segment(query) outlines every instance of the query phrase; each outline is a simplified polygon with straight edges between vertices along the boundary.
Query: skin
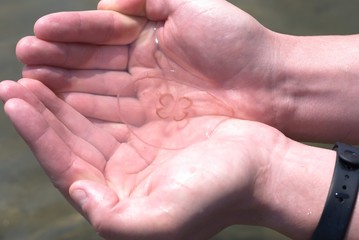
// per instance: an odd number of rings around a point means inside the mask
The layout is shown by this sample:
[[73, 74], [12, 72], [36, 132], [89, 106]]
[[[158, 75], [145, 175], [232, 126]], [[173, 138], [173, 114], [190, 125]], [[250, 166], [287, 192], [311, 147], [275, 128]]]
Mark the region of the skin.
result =
[[[110, 96], [122, 88], [115, 79], [121, 78], [126, 86], [135, 79], [143, 78], [152, 70], [159, 68], [168, 71], [174, 70], [177, 81], [208, 92], [222, 103], [233, 108], [232, 117], [259, 121], [275, 127], [291, 138], [302, 141], [330, 142], [341, 141], [355, 144], [359, 143], [359, 129], [355, 127], [359, 114], [352, 106], [357, 104], [356, 82], [359, 76], [359, 57], [358, 35], [340, 36], [318, 36], [304, 37], [281, 34], [271, 31], [260, 24], [252, 17], [229, 3], [221, 0], [203, 1], [193, 1], [175, 0], [159, 2], [152, 0], [125, 1], [108, 0], [99, 2], [99, 9], [107, 9], [119, 11], [133, 17], [107, 15], [95, 16], [78, 13], [73, 13], [64, 20], [60, 20], [60, 15], [42, 18], [35, 26], [35, 39], [25, 39], [18, 45], [17, 54], [22, 62], [30, 67], [24, 71], [24, 76], [41, 80], [54, 91], [64, 90], [65, 80], [73, 79], [66, 89], [96, 94], [94, 79], [100, 79], [107, 83], [99, 88]], [[153, 27], [157, 28], [158, 47], [151, 38], [148, 45], [127, 45], [133, 42], [152, 20], [153, 24], [150, 28], [153, 34]], [[69, 44], [44, 44], [39, 39]], [[80, 86], [82, 81], [74, 83], [74, 79], [86, 79], [87, 86]], [[153, 50], [158, 48], [160, 52], [154, 62]], [[80, 18], [88, 23], [84, 25], [78, 25]], [[99, 58], [113, 59], [110, 61], [98, 61]], [[40, 68], [41, 64], [55, 68]], [[87, 72], [74, 70], [91, 70], [97, 72]], [[76, 102], [81, 101], [80, 97], [72, 100]], [[345, 89], [344, 95], [339, 89]]]
[[[33, 151], [53, 182], [70, 202], [87, 218], [98, 232], [109, 239], [205, 239], [227, 226], [238, 223], [267, 226], [298, 239], [309, 238], [319, 220], [330, 183], [336, 155], [333, 151], [310, 147], [294, 142], [275, 129], [262, 123], [238, 120], [244, 118], [269, 124], [298, 140], [307, 139], [328, 141], [342, 139], [357, 143], [358, 135], [352, 125], [357, 113], [343, 115], [343, 106], [350, 106], [355, 90], [344, 96], [338, 94], [335, 78], [342, 75], [346, 86], [350, 86], [356, 74], [355, 55], [339, 47], [343, 43], [354, 46], [356, 37], [344, 37], [339, 44], [337, 37], [319, 38], [296, 38], [275, 33], [265, 28], [247, 14], [224, 1], [106, 1], [100, 1], [99, 8], [116, 10], [131, 16], [121, 15], [112, 11], [62, 13], [46, 16], [35, 24], [35, 37], [28, 37], [20, 41], [17, 48], [17, 56], [26, 66], [23, 73], [25, 78], [16, 83], [7, 81], [0, 83], [0, 97], [5, 103], [5, 111]], [[165, 137], [161, 133], [155, 143], [158, 147], [165, 141], [182, 148], [174, 151], [145, 144], [125, 127], [124, 123], [135, 126], [141, 136], [154, 135], [166, 125], [172, 127], [173, 121], [160, 121], [151, 102], [163, 103], [164, 94], [180, 97], [189, 97], [196, 107], [188, 117], [183, 132], [192, 142], [177, 134]], [[334, 65], [333, 56], [324, 49], [345, 55], [344, 60]], [[355, 212], [348, 237], [355, 239], [357, 216]], [[341, 126], [348, 129], [337, 131], [334, 125], [339, 115], [346, 124]], [[313, 65], [307, 55], [318, 49], [318, 58]], [[321, 62], [332, 67], [333, 72], [318, 70]], [[315, 89], [325, 85], [321, 93], [301, 89]], [[214, 132], [208, 137], [204, 137], [208, 125]], [[341, 64], [346, 65], [348, 74], [341, 74]], [[340, 108], [332, 104], [334, 99], [342, 104]], [[236, 16], [227, 21], [226, 16]]]
[[[77, 210], [85, 216], [99, 234], [107, 239], [207, 239], [228, 226], [235, 224], [246, 224], [270, 227], [294, 239], [309, 238], [320, 217], [330, 182], [335, 160], [335, 151], [306, 146], [289, 139], [276, 129], [262, 123], [232, 119], [222, 121], [223, 117], [216, 116], [191, 118], [181, 132], [193, 140], [191, 144], [176, 150], [158, 149], [145, 144], [132, 136], [123, 124], [117, 124], [111, 132], [109, 128], [102, 128], [67, 104], [39, 81], [31, 79], [22, 79], [18, 82], [6, 81], [0, 82], [0, 98], [5, 102], [4, 109], [18, 131], [27, 143], [54, 184]], [[157, 130], [163, 128], [163, 121], [152, 121], [138, 129], [146, 134], [157, 135]], [[204, 139], [200, 128], [209, 124], [216, 126], [210, 137]], [[355, 240], [357, 229], [358, 213], [354, 213], [350, 232]], [[182, 144], [183, 138], [179, 134], [163, 140]], [[318, 172], [324, 164], [326, 169]], [[193, 131], [192, 125], [199, 130]], [[167, 122], [168, 127], [174, 122]]]
[[[207, 76], [214, 72], [210, 79], [225, 84], [230, 91], [226, 91], [225, 98], [232, 106], [236, 106], [236, 117], [260, 121], [275, 127], [291, 138], [302, 141], [321, 142], [330, 142], [341, 141], [355, 144], [359, 144], [359, 130], [356, 125], [359, 114], [358, 108], [351, 107], [359, 104], [357, 87], [359, 75], [359, 34], [343, 36], [294, 36], [273, 32], [259, 24], [253, 17], [232, 6], [227, 1], [175, 0], [168, 1], [144, 0], [129, 1], [109, 0], [101, 0], [97, 8], [112, 10], [134, 16], [144, 16], [150, 20], [165, 21], [169, 31], [164, 30], [164, 35], [171, 50], [182, 59], [201, 73]], [[203, 66], [209, 68], [203, 71], [199, 70]], [[212, 59], [216, 59], [214, 66]]]
[[[227, 47], [233, 40], [234, 36], [222, 45], [224, 49], [218, 48], [217, 42], [203, 41], [205, 50], [195, 48], [191, 49], [198, 41], [185, 26], [192, 23], [183, 20], [194, 18], [187, 15], [188, 9], [184, 8], [174, 20], [163, 26], [162, 22], [152, 22], [145, 19], [136, 17], [130, 21], [127, 16], [120, 18], [112, 12], [103, 13], [96, 24], [91, 25], [93, 32], [86, 31], [89, 25], [79, 26], [81, 30], [72, 30], [65, 27], [70, 25], [74, 29], [80, 17], [85, 19], [99, 17], [97, 12], [88, 15], [81, 13], [73, 13], [63, 25], [56, 24], [61, 15], [54, 15], [40, 19], [35, 26], [35, 37], [24, 38], [18, 45], [17, 54], [20, 60], [28, 66], [24, 72], [24, 77], [38, 79], [55, 91], [67, 91], [65, 83], [71, 81], [70, 91], [80, 90], [92, 94], [96, 91], [80, 86], [77, 89], [71, 78], [80, 80], [75, 82], [82, 85], [86, 69], [88, 75], [94, 76], [93, 81], [100, 79], [106, 82], [104, 91], [113, 96], [119, 93], [123, 96], [141, 95], [129, 91], [127, 86], [138, 79], [142, 79], [149, 75], [164, 80], [168, 84], [168, 79], [184, 87], [180, 97], [192, 92], [191, 100], [195, 103], [204, 102], [208, 105], [213, 103], [215, 98], [221, 107], [205, 106], [199, 108], [206, 111], [194, 115], [226, 115], [239, 118], [253, 119], [262, 116], [267, 116], [268, 120], [274, 118], [268, 109], [263, 109], [264, 102], [271, 102], [272, 97], [254, 97], [258, 89], [250, 84], [255, 79], [261, 79], [261, 76], [251, 76], [247, 73], [258, 67], [258, 60], [249, 63], [246, 59], [241, 63], [242, 67], [234, 67], [232, 63], [237, 57], [232, 49]], [[240, 27], [249, 24], [247, 37], [238, 43], [239, 55], [251, 56], [247, 59], [255, 59], [259, 51], [258, 46], [266, 46], [262, 41], [254, 42], [249, 49], [246, 43], [252, 39], [265, 39], [271, 37], [264, 34], [268, 31], [246, 13], [240, 12], [241, 20], [232, 24]], [[214, 35], [226, 31], [221, 25], [208, 22], [207, 17], [199, 15], [196, 21], [205, 28], [214, 29], [208, 35]], [[84, 108], [84, 104], [79, 103], [84, 95], [71, 94], [68, 100], [77, 109]], [[108, 36], [107, 32], [128, 32], [129, 27], [134, 36]], [[157, 89], [149, 89], [153, 86], [144, 86], [143, 81], [138, 81], [139, 89], [153, 93]], [[237, 14], [238, 9], [228, 4], [223, 12], [219, 12], [217, 17], [229, 10]], [[99, 58], [114, 59], [111, 62], [98, 64]], [[233, 91], [234, 84], [236, 88], [247, 89], [240, 95]], [[160, 46], [155, 45], [154, 27], [157, 27], [156, 36]], [[215, 8], [219, 3], [215, 2], [205, 8]], [[60, 42], [60, 44], [46, 43], [42, 40]], [[235, 83], [237, 78], [245, 79], [239, 84]], [[81, 113], [87, 111], [91, 114], [91, 109], [81, 109]], [[66, 42], [78, 42], [81, 44], [62, 44]], [[100, 44], [101, 48], [94, 48], [92, 44]], [[120, 51], [124, 51], [123, 58], [118, 57]], [[200, 58], [219, 60], [213, 61], [204, 61]], [[223, 62], [222, 67], [214, 63], [219, 61]], [[192, 56], [185, 56], [186, 52], [193, 52]], [[220, 2], [219, 10], [223, 7], [224, 2]], [[266, 87], [272, 83], [263, 82]], [[123, 88], [127, 89], [125, 93], [120, 92]], [[252, 26], [259, 31], [251, 31]], [[267, 63], [262, 63], [263, 67], [267, 68]], [[103, 118], [104, 114], [93, 118]], [[181, 27], [177, 26], [177, 22], [181, 22]], [[86, 85], [91, 85], [87, 78]], [[181, 39], [182, 35], [189, 39]], [[56, 70], [48, 68], [56, 66]], [[203, 52], [214, 55], [204, 55]], [[47, 61], [51, 56], [52, 62]], [[43, 69], [40, 65], [47, 65]], [[115, 106], [106, 108], [111, 110]], [[105, 32], [102, 35], [96, 32]], [[122, 78], [121, 82], [116, 80]], [[96, 99], [92, 101], [100, 102]]]
[[[0, 95], [5, 104], [4, 108], [16, 128], [28, 144], [55, 185], [64, 195], [91, 223], [100, 234], [108, 239], [206, 239], [227, 226], [237, 222], [256, 221], [253, 217], [263, 211], [259, 206], [263, 205], [260, 188], [264, 185], [257, 183], [267, 181], [265, 172], [257, 166], [270, 167], [271, 162], [268, 153], [278, 145], [286, 145], [288, 140], [278, 131], [260, 123], [235, 120], [224, 121], [219, 125], [209, 138], [204, 139], [191, 128], [192, 123], [198, 128], [218, 121], [218, 117], [203, 117], [190, 119], [183, 132], [194, 141], [190, 146], [177, 150], [167, 150], [150, 147], [123, 132], [122, 141], [118, 141], [111, 133], [98, 127], [85, 117], [64, 102], [38, 81], [30, 79], [22, 79], [16, 83], [11, 81], [5, 81], [0, 83]], [[161, 122], [153, 120], [139, 130], [156, 135], [156, 128]], [[165, 141], [182, 141], [177, 135]], [[117, 136], [121, 127], [119, 123], [115, 130]], [[273, 145], [263, 144], [264, 138]], [[152, 155], [150, 161], [142, 156]], [[252, 136], [253, 131], [257, 131], [256, 137]], [[234, 209], [241, 215], [233, 214]], [[258, 144], [263, 145], [258, 152]], [[234, 172], [229, 177], [227, 172]], [[224, 221], [215, 221], [220, 218]]]

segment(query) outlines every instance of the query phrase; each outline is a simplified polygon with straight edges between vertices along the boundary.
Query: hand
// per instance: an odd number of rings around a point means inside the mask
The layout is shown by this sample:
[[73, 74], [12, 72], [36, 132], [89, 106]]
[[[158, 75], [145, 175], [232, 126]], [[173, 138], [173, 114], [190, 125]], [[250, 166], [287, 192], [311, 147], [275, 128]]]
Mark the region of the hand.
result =
[[[114, 97], [118, 94], [124, 97], [143, 97], [144, 87], [131, 86], [144, 83], [138, 80], [149, 78], [155, 79], [161, 85], [152, 85], [146, 92], [155, 92], [157, 103], [161, 95], [166, 94], [169, 88], [175, 89], [176, 99], [191, 94], [190, 99], [201, 106], [195, 107], [191, 115], [223, 115], [248, 119], [254, 119], [271, 124], [276, 117], [273, 105], [272, 84], [268, 78], [275, 63], [266, 62], [272, 51], [272, 33], [263, 27], [250, 16], [225, 1], [198, 2], [193, 1], [185, 5], [161, 6], [167, 10], [148, 13], [147, 18], [137, 17], [128, 17], [107, 11], [66, 13], [51, 15], [40, 19], [35, 26], [35, 37], [25, 38], [18, 45], [17, 52], [19, 59], [28, 66], [24, 69], [24, 77], [39, 79], [56, 92], [70, 92], [79, 91], [90, 94], [92, 104], [85, 105], [84, 94], [73, 94], [65, 100], [88, 117], [99, 118], [98, 115], [105, 116], [104, 112], [95, 115], [93, 106], [100, 105], [110, 96]], [[118, 116], [114, 117], [110, 111], [106, 120], [118, 121]], [[235, 16], [229, 21], [224, 21], [228, 15]], [[154, 102], [143, 100], [140, 105], [147, 106], [144, 102]], [[105, 112], [107, 108], [97, 107]], [[103, 94], [107, 98], [100, 98]], [[111, 105], [110, 110], [116, 106]]]
[[[18, 82], [4, 81], [0, 83], [0, 97], [5, 103], [5, 110], [18, 131], [29, 145], [40, 163], [55, 185], [64, 195], [90, 222], [101, 235], [111, 239], [205, 239], [229, 225], [244, 222], [254, 224], [261, 220], [256, 217], [262, 211], [260, 199], [267, 199], [268, 195], [262, 189], [270, 169], [271, 151], [286, 141], [284, 136], [270, 127], [259, 123], [236, 120], [222, 121], [222, 117], [205, 117], [189, 119], [187, 124], [181, 131], [193, 141], [190, 146], [175, 150], [152, 148], [132, 136], [121, 123], [111, 130], [117, 134], [112, 134], [100, 128], [60, 99], [39, 81], [28, 79], [23, 79]], [[139, 129], [156, 136], [158, 126], [162, 126], [163, 121], [152, 121]], [[209, 137], [203, 138], [203, 129], [210, 124], [215, 125], [215, 129]], [[175, 142], [184, 140], [177, 135], [165, 141]], [[169, 126], [171, 121], [164, 121]], [[193, 132], [193, 126], [198, 130]]]
[[237, 9], [230, 6], [229, 2], [218, 0], [170, 0], [166, 1], [148, 0], [123, 1], [119, 0], [101, 0], [98, 6], [99, 9], [113, 10], [133, 16], [143, 16], [154, 21], [166, 21], [162, 36], [164, 48], [174, 53], [171, 57], [178, 53], [176, 60], [182, 60], [181, 66], [193, 67], [201, 77], [224, 84], [237, 97], [231, 99], [232, 106], [238, 106], [236, 116], [263, 122], [275, 127], [293, 139], [309, 142], [322, 142], [333, 143], [338, 140], [354, 144], [359, 144], [359, 131], [356, 125], [359, 118], [358, 108], [353, 108], [357, 103], [358, 88], [352, 88], [358, 84], [359, 74], [358, 64], [359, 60], [358, 48], [359, 34], [319, 36], [295, 36], [271, 32], [261, 26], [249, 16]]

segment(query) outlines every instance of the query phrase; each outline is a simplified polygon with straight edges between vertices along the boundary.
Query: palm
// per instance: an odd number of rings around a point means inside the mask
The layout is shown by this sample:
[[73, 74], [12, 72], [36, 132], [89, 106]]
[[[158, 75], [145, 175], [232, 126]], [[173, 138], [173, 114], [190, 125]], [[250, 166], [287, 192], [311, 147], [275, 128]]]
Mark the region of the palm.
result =
[[[132, 15], [143, 16], [154, 21], [158, 21], [157, 30], [157, 38], [160, 46], [167, 59], [159, 62], [163, 64], [170, 63], [170, 69], [182, 69], [191, 74], [193, 79], [187, 79], [192, 82], [197, 83], [202, 87], [203, 85], [212, 86], [233, 84], [234, 80], [242, 76], [242, 81], [245, 82], [253, 79], [249, 79], [248, 71], [253, 69], [264, 63], [259, 60], [267, 53], [263, 47], [268, 43], [269, 37], [268, 31], [262, 26], [252, 17], [226, 1], [217, 0], [205, 1], [190, 1], [176, 0], [159, 3], [155, 0], [130, 2], [110, 1], [113, 5], [104, 1], [99, 4], [100, 9], [116, 10], [126, 14]], [[146, 4], [146, 12], [138, 12], [145, 8], [140, 6], [140, 4]]]
[[[112, 112], [105, 112], [105, 107], [92, 108], [96, 105], [103, 106], [105, 102], [108, 109], [117, 108], [114, 100], [105, 101], [98, 95], [116, 97], [118, 93], [122, 97], [143, 97], [137, 90], [152, 92], [151, 97], [157, 99], [140, 99], [142, 107], [159, 101], [160, 96], [167, 93], [168, 89], [176, 89], [169, 94], [176, 95], [175, 99], [190, 95], [190, 100], [195, 103], [191, 116], [199, 116], [211, 114], [251, 118], [257, 114], [258, 104], [254, 105], [248, 99], [254, 96], [250, 91], [261, 91], [257, 88], [249, 87], [253, 79], [260, 81], [265, 73], [254, 72], [259, 76], [248, 73], [253, 69], [258, 69], [259, 64], [258, 51], [263, 55], [260, 46], [265, 42], [264, 29], [251, 17], [224, 1], [205, 3], [198, 7], [198, 12], [190, 11], [195, 1], [176, 8], [176, 14], [164, 22], [157, 15], [158, 22], [149, 22], [142, 18], [133, 18], [129, 27], [124, 27], [114, 12], [104, 12], [63, 13], [48, 17], [47, 22], [35, 25], [35, 33], [38, 38], [56, 42], [51, 44], [34, 38], [23, 40], [17, 49], [18, 56], [27, 66], [23, 76], [40, 80], [56, 92], [78, 92], [87, 93], [91, 95], [72, 94], [65, 99], [86, 116], [107, 120], [118, 121], [118, 113], [115, 117]], [[239, 15], [238, 22], [232, 22], [228, 26], [217, 22], [225, 12], [228, 16], [228, 11]], [[145, 84], [143, 80], [154, 77], [162, 86]], [[225, 4], [224, 12], [218, 12], [213, 16], [213, 10], [219, 4]], [[243, 89], [243, 93], [232, 94], [233, 88]], [[229, 28], [238, 28], [237, 34], [229, 34]], [[227, 42], [219, 41], [224, 35]], [[122, 37], [122, 32], [130, 32]], [[52, 22], [57, 22], [54, 29]], [[141, 85], [133, 89], [133, 85]], [[97, 19], [95, 24], [92, 19]], [[173, 87], [168, 85], [178, 84]]]
[[[203, 227], [201, 224], [208, 221], [207, 216], [201, 216], [200, 209], [205, 208], [209, 209], [206, 213], [216, 217], [221, 216], [223, 209], [218, 212], [218, 205], [223, 197], [228, 199], [235, 191], [246, 193], [252, 172], [248, 170], [253, 163], [257, 165], [240, 151], [232, 151], [239, 148], [237, 140], [234, 149], [230, 137], [247, 137], [254, 128], [259, 129], [256, 123], [222, 121], [224, 118], [208, 117], [189, 119], [182, 131], [192, 140], [191, 145], [174, 150], [168, 150], [150, 146], [130, 134], [123, 132], [122, 143], [115, 139], [113, 135], [96, 126], [49, 91], [45, 86], [34, 80], [21, 80], [19, 84], [12, 82], [3, 82], [0, 87], [2, 100], [6, 102], [5, 109], [18, 130], [29, 144], [40, 162], [56, 186], [70, 199], [69, 192], [74, 186], [87, 188], [94, 199], [83, 205], [82, 209], [94, 226], [100, 228], [102, 234], [107, 235], [128, 236], [126, 231], [132, 231], [136, 228], [139, 232], [158, 239], [155, 234], [170, 229], [174, 231], [166, 233], [179, 237], [197, 226], [188, 221], [196, 216], [196, 223]], [[164, 121], [153, 121], [138, 129], [156, 135], [156, 126]], [[201, 126], [210, 126], [217, 128], [210, 136], [203, 136]], [[174, 135], [165, 141], [175, 144], [183, 144], [183, 139]], [[231, 171], [236, 171], [235, 182], [226, 175]], [[217, 231], [224, 226], [214, 224], [212, 231]], [[138, 219], [138, 214], [145, 211], [146, 215]], [[232, 129], [240, 129], [237, 135]], [[247, 188], [237, 186], [239, 182]], [[192, 125], [198, 129], [193, 132]], [[169, 125], [173, 122], [165, 122]], [[196, 236], [190, 236], [197, 240]]]
[[[195, 37], [177, 24], [190, 25], [187, 19], [196, 20], [198, 26], [213, 30], [209, 35], [221, 36], [227, 29], [207, 23], [203, 14], [198, 12], [192, 16], [187, 15], [187, 7], [181, 7], [177, 14], [163, 25], [158, 17], [159, 22], [150, 22], [143, 18], [128, 18], [113, 12], [63, 13], [49, 17], [35, 27], [36, 37], [25, 38], [18, 46], [17, 53], [20, 60], [27, 65], [23, 76], [39, 80], [54, 91], [55, 95], [40, 83], [27, 79], [20, 81], [26, 88], [17, 84], [2, 88], [14, 90], [2, 94], [1, 98], [8, 102], [5, 106], [13, 122], [32, 148], [38, 159], [54, 182], [68, 199], [73, 202], [103, 234], [120, 236], [136, 232], [149, 236], [159, 232], [167, 232], [179, 236], [191, 232], [191, 228], [207, 227], [208, 216], [203, 216], [199, 209], [208, 208], [209, 215], [216, 217], [222, 214], [217, 205], [221, 198], [232, 199], [236, 191], [245, 194], [251, 187], [249, 182], [255, 174], [247, 170], [258, 164], [245, 155], [253, 145], [246, 143], [253, 130], [258, 132], [262, 125], [253, 123], [226, 121], [225, 116], [233, 116], [235, 110], [231, 106], [235, 104], [224, 97], [239, 76], [245, 81], [251, 79], [244, 69], [252, 68], [254, 63], [241, 61], [233, 67], [233, 61], [238, 62], [227, 42], [220, 49], [215, 41], [203, 40], [199, 48], [197, 42], [204, 38], [200, 33]], [[92, 200], [82, 205], [68, 192], [84, 187]], [[238, 140], [231, 142], [238, 137], [243, 140], [244, 153], [239, 150]], [[257, 23], [244, 14], [246, 21], [241, 26]], [[203, 4], [201, 12], [205, 12], [215, 6]], [[211, 231], [223, 228], [216, 221]], [[236, 176], [229, 179], [227, 173], [235, 170]], [[196, 224], [186, 225], [194, 216]], [[147, 216], [139, 219], [138, 215], [145, 211]], [[245, 102], [241, 110], [245, 112], [248, 107]], [[272, 133], [265, 131], [265, 136], [270, 137]], [[222, 63], [218, 66], [211, 58]], [[215, 4], [228, 4], [222, 0]], [[236, 47], [241, 48], [243, 43], [239, 42]], [[25, 103], [14, 98], [22, 98]], [[35, 94], [28, 94], [29, 90]]]

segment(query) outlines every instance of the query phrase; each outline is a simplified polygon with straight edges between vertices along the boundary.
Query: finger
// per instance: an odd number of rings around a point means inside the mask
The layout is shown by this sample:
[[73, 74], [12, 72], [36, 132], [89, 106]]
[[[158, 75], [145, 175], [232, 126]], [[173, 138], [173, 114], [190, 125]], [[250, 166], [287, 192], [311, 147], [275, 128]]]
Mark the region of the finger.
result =
[[[77, 204], [83, 213], [99, 235], [107, 239], [119, 239], [162, 239], [158, 236], [167, 236], [167, 239], [174, 239], [164, 232], [169, 230], [167, 223], [172, 217], [162, 211], [158, 211], [158, 207], [153, 207], [154, 205], [167, 207], [169, 203], [168, 196], [163, 194], [160, 196], [151, 193], [150, 197], [145, 194], [133, 197], [132, 195], [122, 198], [112, 189], [104, 184], [92, 181], [85, 180], [75, 182], [69, 189], [70, 196]], [[146, 217], [137, 217], [142, 215], [146, 210]], [[161, 202], [157, 201], [160, 197]]]
[[98, 9], [101, 10], [111, 10], [120, 12], [124, 14], [132, 15], [137, 16], [147, 16], [146, 11], [147, 4], [147, 0], [134, 0], [130, 1], [110, 0], [101, 0], [98, 5]]
[[[58, 137], [62, 139], [62, 141], [68, 145], [74, 153], [81, 157], [91, 165], [101, 170], [106, 162], [106, 158], [102, 155], [100, 151], [88, 142], [86, 140], [82, 139], [75, 135], [50, 111], [46, 107], [33, 93], [21, 85], [16, 82], [10, 81], [5, 81], [0, 83], [0, 96], [2, 100], [6, 102], [14, 99], [18, 99], [28, 104], [39, 113], [47, 122], [48, 126], [52, 131], [56, 132]], [[29, 139], [36, 142], [37, 136]], [[86, 119], [82, 121], [82, 125], [89, 121]], [[109, 142], [111, 139], [110, 135]], [[26, 117], [23, 119], [26, 120]]]
[[[0, 99], [5, 102], [12, 98], [20, 98], [25, 100], [33, 106], [40, 112], [45, 111], [46, 107], [36, 98], [34, 97], [32, 93], [27, 91], [20, 85], [13, 81], [4, 81], [0, 83]], [[118, 142], [126, 142], [128, 137], [128, 129], [125, 125], [113, 122], [104, 121], [97, 119], [89, 119], [92, 123], [101, 129], [112, 135]], [[62, 130], [59, 131], [62, 132]], [[118, 106], [113, 106], [116, 107]]]
[[113, 232], [113, 229], [116, 229], [115, 225], [119, 224], [117, 223], [115, 215], [118, 215], [114, 211], [116, 207], [120, 200], [119, 198], [113, 190], [104, 184], [97, 182], [85, 180], [81, 180], [73, 183], [69, 190], [69, 194], [71, 198], [75, 203], [78, 207], [78, 208], [82, 213], [94, 227], [99, 229], [95, 229], [98, 233], [102, 235], [105, 231]]
[[133, 77], [126, 72], [118, 71], [90, 70], [73, 70], [44, 66], [26, 66], [23, 70], [23, 77], [28, 78], [36, 79], [40, 81], [50, 89], [56, 92], [79, 92], [96, 94], [100, 95], [115, 96], [120, 95], [124, 97], [133, 97], [136, 95], [133, 82]]
[[98, 5], [98, 10], [111, 10], [119, 12], [125, 14], [135, 16], [144, 16], [153, 21], [159, 21], [167, 19], [170, 14], [173, 10], [177, 8], [176, 5], [180, 5], [181, 1], [171, 0], [162, 1], [154, 0], [134, 0], [130, 1], [112, 0], [101, 0]]
[[162, 21], [167, 19], [172, 9], [176, 9], [175, 4], [179, 5], [178, 1], [173, 1], [169, 0], [165, 1], [151, 0], [134, 0], [130, 1], [112, 0], [101, 0], [97, 6], [97, 9], [102, 10], [111, 10], [119, 12], [125, 14], [135, 16], [139, 16], [146, 17], [153, 21]]
[[[29, 79], [23, 79], [18, 82], [36, 95], [37, 97], [51, 113], [52, 117], [50, 115], [51, 124], [61, 123], [61, 126], [57, 128], [56, 126], [52, 125], [51, 126], [56, 129], [59, 135], [72, 146], [74, 152], [85, 160], [90, 161], [98, 161], [103, 164], [109, 159], [110, 159], [115, 149], [119, 143], [109, 134], [96, 127], [86, 118], [60, 99], [51, 91], [38, 81]], [[100, 169], [103, 165], [99, 165]]]
[[62, 192], [66, 194], [66, 191], [72, 182], [81, 179], [86, 179], [90, 180], [103, 181], [103, 175], [97, 168], [79, 158], [77, 154], [69, 147], [68, 142], [65, 142], [49, 124], [43, 112], [39, 112], [31, 105], [22, 99], [12, 98], [5, 103], [5, 111], [20, 134], [28, 144], [34, 153], [39, 162], [54, 183]]
[[127, 45], [135, 40], [146, 22], [146, 19], [138, 17], [131, 17], [111, 11], [81, 11], [77, 12], [63, 12], [51, 14], [40, 18], [35, 24], [34, 28], [35, 34], [38, 38], [49, 41], [62, 42], [70, 42], [87, 43], [103, 45]]
[[0, 82], [0, 98], [3, 102], [7, 102], [9, 100], [13, 98], [17, 98], [25, 100], [27, 103], [31, 105], [40, 112], [45, 111], [45, 106], [30, 92], [25, 89], [20, 85], [17, 82], [9, 80], [5, 80]]
[[81, 44], [75, 44], [53, 43], [41, 40], [35, 37], [26, 37], [19, 41], [16, 49], [16, 53], [19, 60], [23, 63], [29, 65], [43, 65], [74, 69], [92, 69], [115, 70], [123, 70], [127, 69], [128, 57], [128, 46], [105, 46]]
[[89, 119], [94, 125], [110, 134], [120, 143], [127, 142], [130, 135], [129, 129], [128, 129], [127, 125], [123, 124], [116, 123], [94, 119], [89, 118]]
[[90, 94], [78, 93], [66, 93], [61, 95], [64, 101], [70, 105], [84, 116], [105, 121], [130, 124], [136, 126], [141, 126], [145, 121], [145, 111], [141, 103], [135, 98], [119, 98], [111, 96], [103, 96]]
[[[146, 197], [131, 198], [127, 196], [125, 198], [121, 199], [114, 190], [104, 184], [93, 181], [84, 180], [75, 182], [69, 189], [69, 193], [72, 199], [77, 205], [83, 214], [95, 229], [98, 234], [106, 239], [114, 239], [114, 235], [118, 239], [140, 239], [144, 236], [149, 236], [149, 229], [153, 231], [153, 225], [148, 223], [151, 222], [147, 213], [145, 218], [139, 218], [135, 216], [141, 216], [141, 212], [146, 208], [148, 213], [151, 213], [151, 218], [154, 215], [151, 210], [151, 206], [152, 202], [148, 201]], [[157, 239], [152, 237], [149, 239]]]

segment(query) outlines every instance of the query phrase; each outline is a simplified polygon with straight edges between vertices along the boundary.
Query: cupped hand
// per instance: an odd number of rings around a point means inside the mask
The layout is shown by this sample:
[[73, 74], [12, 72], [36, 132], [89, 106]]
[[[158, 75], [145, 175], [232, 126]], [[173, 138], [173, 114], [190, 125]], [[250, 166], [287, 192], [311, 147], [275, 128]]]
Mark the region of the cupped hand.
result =
[[[141, 16], [156, 22], [162, 22], [163, 26], [158, 31], [158, 38], [165, 55], [185, 70], [198, 75], [201, 79], [210, 83], [229, 86], [237, 83], [240, 78], [244, 86], [254, 84], [247, 82], [253, 79], [257, 80], [269, 73], [268, 67], [274, 67], [268, 58], [273, 52], [266, 47], [272, 46], [272, 33], [261, 25], [252, 17], [227, 1], [217, 0], [204, 1], [198, 0], [173, 0], [167, 1], [145, 0], [128, 1], [114, 0], [101, 0], [97, 9], [106, 10], [113, 10], [131, 16]], [[258, 71], [261, 66], [267, 68]]]
[[[272, 32], [268, 31], [250, 16], [225, 1], [148, 1], [148, 12], [139, 16], [125, 16], [112, 11], [93, 11], [60, 13], [47, 16], [39, 20], [35, 26], [35, 37], [28, 37], [20, 41], [17, 50], [18, 57], [26, 66], [23, 73], [24, 77], [38, 79], [57, 93], [62, 92], [65, 100], [86, 116], [97, 119], [119, 121], [118, 116], [113, 116], [112, 110], [119, 104], [115, 100], [119, 96], [127, 102], [121, 104], [124, 110], [125, 106], [148, 107], [151, 102], [152, 113], [146, 119], [156, 117], [156, 112], [161, 104], [161, 96], [171, 95], [175, 102], [182, 98], [194, 103], [188, 116], [218, 115], [257, 120], [272, 124], [276, 116], [272, 81], [268, 80], [273, 74], [272, 69], [275, 64], [271, 63], [273, 40]], [[130, 122], [136, 125], [139, 122]]]
[[[261, 211], [256, 197], [261, 193], [261, 185], [257, 182], [263, 182], [267, 175], [263, 171], [270, 163], [269, 154], [276, 143], [283, 137], [278, 131], [259, 123], [226, 119], [218, 116], [190, 118], [180, 131], [192, 140], [191, 144], [180, 149], [171, 150], [152, 147], [135, 138], [123, 124], [109, 122], [106, 130], [84, 116], [58, 97], [38, 80], [23, 79], [18, 82], [4, 81], [0, 83], [0, 97], [5, 104], [5, 110], [18, 131], [28, 144], [54, 184], [64, 195], [89, 221], [99, 233], [109, 239], [205, 239], [234, 222], [255, 222], [254, 213]], [[154, 120], [139, 128], [141, 131], [155, 135], [163, 125], [170, 126], [172, 121]], [[174, 135], [167, 139], [161, 139], [175, 144], [184, 140]], [[209, 125], [215, 126], [211, 135], [203, 138], [203, 133]]]

